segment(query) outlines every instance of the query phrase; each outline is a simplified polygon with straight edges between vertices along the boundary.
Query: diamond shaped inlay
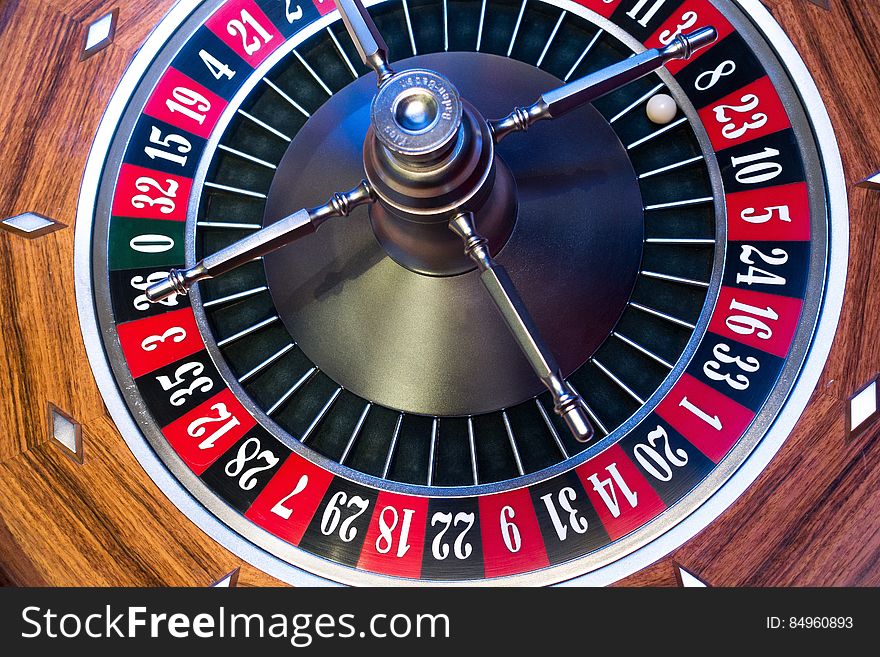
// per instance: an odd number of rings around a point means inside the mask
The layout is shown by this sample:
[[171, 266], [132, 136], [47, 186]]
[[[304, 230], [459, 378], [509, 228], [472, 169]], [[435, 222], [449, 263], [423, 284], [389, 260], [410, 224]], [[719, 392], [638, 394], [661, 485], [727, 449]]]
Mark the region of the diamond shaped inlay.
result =
[[879, 172], [863, 180], [856, 184], [856, 186], [874, 190], [880, 191], [880, 172]]
[[237, 587], [238, 578], [239, 576], [240, 566], [210, 585], [210, 587], [227, 588], [232, 588]]
[[0, 226], [10, 232], [30, 239], [42, 236], [65, 227], [65, 225], [61, 223], [39, 214], [31, 212], [26, 212], [0, 221]]
[[48, 406], [48, 415], [49, 437], [59, 446], [66, 455], [80, 465], [83, 463], [83, 446], [81, 425], [50, 402]]
[[880, 415], [880, 375], [864, 386], [850, 397], [847, 412], [847, 431], [851, 437], [859, 435], [870, 426]]
[[92, 22], [87, 26], [83, 43], [83, 50], [80, 59], [83, 60], [92, 55], [105, 48], [112, 43], [115, 33], [119, 9], [116, 8]]
[[709, 586], [690, 572], [676, 564], [675, 566], [676, 570], [676, 576], [681, 587], [690, 588], [705, 588]]

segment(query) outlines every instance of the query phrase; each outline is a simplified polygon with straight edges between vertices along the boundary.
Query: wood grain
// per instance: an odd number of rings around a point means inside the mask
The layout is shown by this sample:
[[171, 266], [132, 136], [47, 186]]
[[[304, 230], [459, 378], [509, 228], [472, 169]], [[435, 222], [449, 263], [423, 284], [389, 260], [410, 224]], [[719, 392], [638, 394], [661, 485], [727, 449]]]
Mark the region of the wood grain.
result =
[[[0, 0], [0, 52], [9, 53], [0, 82], [0, 217], [33, 210], [62, 222], [69, 228], [31, 241], [0, 231], [0, 258], [5, 265], [4, 292], [0, 301], [0, 491], [0, 585], [208, 585], [241, 564], [240, 585], [270, 585], [279, 583], [241, 561], [201, 532], [167, 500], [139, 466], [107, 416], [91, 374], [79, 334], [73, 286], [73, 228], [78, 188], [88, 151], [103, 110], [133, 53], [172, 1]], [[880, 425], [851, 441], [843, 427], [846, 397], [880, 371], [880, 297], [874, 275], [880, 268], [876, 234], [880, 213], [880, 193], [851, 189], [851, 250], [847, 295], [839, 331], [820, 385], [797, 428], [757, 483], [708, 528], [669, 557], [620, 582], [630, 586], [676, 586], [675, 561], [713, 586], [880, 585]], [[832, 0], [828, 11], [806, 0], [780, 0], [767, 3], [801, 52], [823, 94], [840, 141], [847, 181], [851, 184], [880, 169], [880, 67], [880, 7], [876, 3]], [[50, 400], [84, 426], [85, 463], [78, 467], [47, 439], [45, 407]], [[81, 63], [79, 53], [86, 24], [117, 6], [120, 10], [116, 40], [110, 47]]]
[[[42, 444], [0, 465], [0, 486], [8, 499], [19, 500], [18, 504], [0, 506], [0, 540], [6, 549], [10, 539], [17, 549], [6, 551], [0, 571], [0, 583], [69, 585], [150, 586], [173, 584], [187, 586], [208, 585], [241, 564], [240, 560], [197, 530], [156, 488], [121, 442], [113, 423], [103, 416], [83, 428], [88, 451], [84, 466], [77, 466], [52, 445]], [[254, 568], [244, 567], [238, 584], [274, 584], [274, 580]]]
[[[0, 585], [209, 585], [242, 562], [202, 533], [169, 502], [137, 464], [107, 416], [89, 367], [80, 335], [73, 284], [73, 226], [82, 171], [103, 110], [135, 50], [170, 5], [172, 0], [150, 2], [59, 2], [52, 0], [5, 0], [0, 3], [0, 52], [19, 54], [6, 60], [11, 70], [0, 81], [0, 162], [0, 217], [32, 210], [64, 223], [69, 227], [33, 241], [0, 230], [0, 257], [5, 266], [4, 294], [0, 296], [0, 360], [0, 490]], [[46, 404], [49, 400], [84, 425], [85, 465], [78, 467], [47, 441]], [[85, 62], [78, 61], [86, 24], [117, 6], [121, 7], [116, 42]], [[238, 585], [266, 585], [278, 582], [245, 564]]]
[[[803, 2], [790, 0], [771, 3], [773, 12], [803, 56], [821, 91], [839, 139], [847, 183], [851, 185], [880, 170], [880, 130], [876, 110], [880, 104], [880, 12], [875, 4], [845, 0], [832, 0], [830, 11], [807, 6]], [[878, 261], [876, 230], [880, 206], [878, 194], [854, 187], [850, 192], [851, 224], [850, 236], [851, 244], [847, 291], [838, 336], [820, 385], [821, 389], [843, 399], [880, 372], [880, 316], [878, 312], [876, 276]]]

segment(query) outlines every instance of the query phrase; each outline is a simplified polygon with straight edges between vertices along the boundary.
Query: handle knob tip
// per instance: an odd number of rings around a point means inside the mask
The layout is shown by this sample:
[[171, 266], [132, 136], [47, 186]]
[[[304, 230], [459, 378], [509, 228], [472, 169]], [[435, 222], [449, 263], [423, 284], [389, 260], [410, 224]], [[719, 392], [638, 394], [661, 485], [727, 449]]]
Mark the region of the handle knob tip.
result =
[[566, 425], [575, 438], [580, 442], [585, 443], [589, 442], [594, 438], [595, 434], [594, 430], [582, 406], [578, 404], [561, 414]]
[[685, 60], [689, 59], [699, 50], [710, 45], [716, 41], [718, 37], [718, 32], [713, 26], [707, 26], [686, 34], [680, 34], [667, 46], [660, 52], [665, 60], [674, 59], [681, 59]]
[[152, 303], [158, 303], [176, 294], [187, 294], [187, 289], [185, 279], [183, 273], [173, 268], [166, 277], [158, 282], [146, 288], [145, 293], [147, 300]]
[[713, 26], [706, 26], [695, 31], [683, 37], [689, 42], [692, 53], [714, 43], [718, 37], [718, 32]]

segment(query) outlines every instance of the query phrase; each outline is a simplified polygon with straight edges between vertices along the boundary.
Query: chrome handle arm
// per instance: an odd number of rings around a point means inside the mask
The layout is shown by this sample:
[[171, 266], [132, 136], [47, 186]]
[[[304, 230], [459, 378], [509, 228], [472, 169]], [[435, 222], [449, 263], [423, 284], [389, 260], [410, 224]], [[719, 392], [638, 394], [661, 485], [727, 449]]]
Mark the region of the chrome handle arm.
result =
[[688, 59], [698, 50], [714, 42], [717, 38], [717, 31], [711, 27], [705, 27], [686, 35], [679, 35], [667, 46], [662, 49], [651, 49], [576, 80], [543, 94], [536, 102], [527, 107], [516, 107], [507, 117], [489, 122], [496, 144], [513, 132], [526, 130], [537, 121], [557, 118], [581, 106], [613, 91], [652, 72], [672, 59]]
[[323, 222], [332, 217], [347, 216], [357, 206], [373, 202], [373, 194], [367, 182], [363, 181], [349, 192], [335, 194], [327, 204], [310, 209], [302, 209], [224, 248], [186, 269], [171, 269], [168, 276], [145, 289], [146, 298], [151, 302], [156, 303], [176, 294], [186, 295], [191, 287], [198, 281], [218, 276], [316, 231]]
[[373, 69], [377, 73], [379, 87], [394, 74], [388, 63], [388, 47], [371, 16], [360, 0], [336, 0], [336, 4], [346, 28], [363, 63]]
[[449, 222], [450, 229], [462, 238], [465, 246], [465, 253], [477, 264], [482, 282], [502, 316], [508, 328], [534, 371], [553, 397], [555, 411], [564, 421], [575, 438], [582, 442], [589, 442], [594, 436], [594, 430], [587, 417], [583, 400], [564, 380], [560, 369], [548, 347], [544, 344], [533, 321], [506, 270], [491, 257], [486, 240], [476, 232], [472, 213], [460, 213]]

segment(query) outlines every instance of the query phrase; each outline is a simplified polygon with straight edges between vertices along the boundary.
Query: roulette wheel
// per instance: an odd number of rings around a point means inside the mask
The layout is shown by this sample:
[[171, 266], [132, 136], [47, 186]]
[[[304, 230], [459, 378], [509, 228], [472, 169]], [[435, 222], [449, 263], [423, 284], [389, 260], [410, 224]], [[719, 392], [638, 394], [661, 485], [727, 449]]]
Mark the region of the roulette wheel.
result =
[[187, 0], [156, 2], [7, 2], [0, 10], [4, 48], [17, 53], [0, 117], [9, 125], [2, 203], [8, 290], [3, 308], [5, 368], [0, 513], [3, 582], [11, 584], [207, 584], [239, 566], [243, 584], [673, 585], [681, 579], [715, 586], [877, 584], [877, 315], [871, 300], [874, 241], [873, 148], [880, 136], [865, 115], [876, 102], [877, 9], [845, 2], [721, 0], [385, 0], [364, 5], [348, 0]]

